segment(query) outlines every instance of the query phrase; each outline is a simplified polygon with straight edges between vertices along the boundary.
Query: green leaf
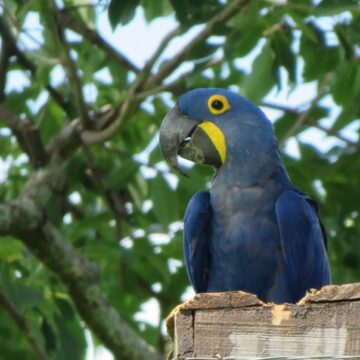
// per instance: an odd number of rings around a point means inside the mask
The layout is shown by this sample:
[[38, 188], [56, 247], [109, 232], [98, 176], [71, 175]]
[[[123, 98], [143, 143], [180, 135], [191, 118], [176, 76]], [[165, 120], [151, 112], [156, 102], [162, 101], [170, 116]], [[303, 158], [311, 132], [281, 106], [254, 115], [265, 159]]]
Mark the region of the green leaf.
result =
[[359, 98], [360, 92], [360, 62], [355, 60], [350, 63], [346, 62], [342, 63], [338, 70], [334, 76], [333, 80], [331, 85], [332, 95], [336, 103], [339, 104], [347, 105], [353, 102], [353, 99]]
[[315, 9], [315, 13], [318, 15], [330, 16], [337, 15], [340, 13], [348, 11], [357, 10], [359, 9], [359, 2], [356, 0], [323, 0], [317, 5]]
[[51, 138], [57, 134], [62, 125], [63, 115], [64, 115], [62, 109], [56, 104], [52, 101], [48, 101], [45, 105], [44, 109], [42, 109], [40, 119], [39, 125], [40, 133], [42, 139], [44, 143], [48, 143]]
[[108, 14], [110, 22], [114, 29], [118, 24], [125, 25], [133, 18], [135, 13], [136, 7], [140, 4], [140, 0], [111, 0], [108, 10]]
[[56, 358], [58, 360], [67, 359], [82, 360], [85, 352], [85, 342], [84, 331], [79, 322], [70, 322], [64, 321], [63, 317], [56, 314], [54, 318], [54, 323], [56, 326], [57, 333], [59, 342], [59, 346]]
[[24, 250], [24, 246], [20, 241], [16, 239], [11, 237], [5, 236], [6, 237], [1, 237], [0, 242], [0, 259], [7, 262], [11, 262], [22, 259], [23, 258], [22, 251]]
[[129, 183], [131, 179], [138, 170], [141, 165], [133, 159], [130, 158], [125, 160], [122, 164], [109, 172], [106, 177], [105, 182], [108, 188], [114, 190], [119, 190], [125, 187], [127, 183]]
[[63, 318], [67, 320], [71, 321], [75, 320], [75, 315], [74, 310], [69, 301], [60, 297], [56, 297], [55, 301], [57, 305], [57, 306], [61, 312]]
[[15, 282], [3, 273], [2, 276], [3, 287], [13, 303], [20, 309], [39, 307], [43, 300], [43, 296], [42, 291], [37, 288], [22, 284], [19, 279]]
[[215, 45], [207, 43], [200, 43], [191, 50], [188, 55], [187, 59], [190, 60], [197, 60], [206, 59], [215, 53], [215, 51], [221, 46], [219, 45]]
[[285, 32], [276, 32], [271, 39], [271, 47], [275, 55], [274, 60], [275, 66], [278, 67], [283, 66], [287, 71], [289, 75], [289, 78], [292, 83], [296, 83], [296, 58], [294, 53], [291, 48], [293, 40], [291, 32], [283, 33]]
[[82, 20], [88, 27], [93, 28], [95, 27], [96, 18], [95, 7], [93, 6], [83, 6], [83, 4], [82, 0], [75, 1], [79, 7], [79, 15], [81, 16]]
[[163, 1], [153, 0], [142, 0], [142, 5], [144, 9], [145, 15], [147, 21], [150, 21], [165, 14], [166, 12], [170, 12], [170, 7], [168, 3]]
[[270, 45], [268, 41], [262, 48], [260, 53], [255, 60], [250, 74], [244, 78], [242, 85], [244, 95], [252, 100], [256, 102], [263, 98], [271, 89], [275, 83], [275, 79], [273, 65], [273, 60], [274, 56]]
[[55, 351], [57, 347], [57, 340], [56, 335], [51, 324], [49, 323], [45, 317], [42, 318], [41, 327], [41, 331], [45, 341], [45, 347], [46, 351], [51, 353]]
[[294, 125], [296, 119], [297, 118], [287, 113], [284, 113], [284, 115], [277, 119], [274, 124], [274, 130], [277, 138], [280, 143], [288, 133], [290, 130]]
[[327, 73], [335, 69], [340, 61], [340, 55], [338, 47], [327, 45], [324, 32], [313, 22], [310, 22], [302, 27], [308, 31], [302, 33], [300, 41], [300, 53], [304, 60], [304, 65], [303, 76], [306, 81], [310, 81], [323, 78], [322, 77]]
[[360, 117], [360, 103], [359, 98], [355, 98], [353, 102], [349, 104], [346, 104], [343, 108], [332, 127], [333, 131], [338, 131], [345, 127], [346, 126], [351, 122]]
[[224, 5], [220, 2], [216, 0], [185, 0], [181, 1], [175, 0], [170, 0], [170, 2], [173, 7], [175, 11], [177, 20], [184, 26], [187, 27], [200, 23], [205, 23], [209, 20], [216, 14], [223, 9]]
[[171, 190], [168, 184], [161, 175], [157, 175], [156, 177], [150, 180], [150, 195], [153, 202], [153, 210], [159, 222], [165, 227], [177, 218], [178, 214], [178, 196], [175, 192]]
[[252, 1], [228, 21], [227, 24], [229, 30], [225, 33], [226, 37], [226, 42], [224, 48], [225, 55], [228, 61], [231, 62], [236, 58], [248, 55], [255, 47], [259, 42], [263, 33], [269, 25], [265, 19], [259, 15], [261, 8], [259, 1]]
[[[235, 57], [240, 57], [248, 55], [251, 51], [258, 44], [259, 38], [263, 31], [263, 26], [252, 26], [250, 29], [245, 27], [240, 29], [237, 29], [228, 34], [224, 48], [225, 55], [229, 61], [233, 61]], [[258, 21], [254, 24], [258, 25]]]

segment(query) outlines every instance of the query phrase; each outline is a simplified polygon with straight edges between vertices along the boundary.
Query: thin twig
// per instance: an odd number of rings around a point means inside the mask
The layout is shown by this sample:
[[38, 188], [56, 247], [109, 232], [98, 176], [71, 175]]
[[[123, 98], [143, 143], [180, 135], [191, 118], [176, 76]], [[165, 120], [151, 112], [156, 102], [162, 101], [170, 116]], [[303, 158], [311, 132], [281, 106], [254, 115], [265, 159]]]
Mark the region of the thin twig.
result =
[[37, 126], [30, 118], [26, 118], [22, 119], [16, 114], [7, 108], [4, 104], [0, 104], [0, 121], [3, 121], [12, 131], [16, 137], [19, 144], [23, 150], [27, 153], [35, 168], [43, 166], [48, 163], [49, 157], [43, 143]]
[[140, 72], [140, 69], [134, 64], [123, 54], [117, 50], [109, 43], [98, 33], [91, 29], [87, 27], [82, 23], [76, 19], [69, 13], [68, 8], [58, 11], [58, 20], [62, 27], [70, 29], [86, 38], [90, 43], [95, 45], [99, 48], [103, 50], [112, 58], [117, 62], [133, 72], [138, 73]]
[[6, 38], [5, 40], [3, 37], [1, 46], [0, 63], [0, 102], [3, 101], [5, 94], [6, 79], [8, 67], [9, 65], [9, 59], [11, 55], [10, 47]]
[[[147, 91], [159, 86], [164, 78], [168, 76], [186, 57], [189, 52], [198, 44], [207, 39], [212, 33], [217, 26], [227, 21], [238, 12], [241, 8], [247, 4], [250, 0], [236, 0], [211, 19], [200, 33], [189, 43], [171, 60], [160, 66], [159, 71], [144, 83], [147, 78], [147, 71], [141, 71], [130, 88], [125, 101], [119, 106], [120, 110], [114, 121], [106, 128], [100, 132], [89, 130], [84, 130], [81, 135], [82, 141], [86, 144], [92, 144], [102, 142], [112, 137], [124, 123], [129, 114], [129, 110], [138, 105], [139, 101], [137, 94], [139, 90]], [[166, 45], [178, 30], [174, 30], [164, 40], [161, 44], [150, 62], [150, 66], [155, 61], [155, 57], [162, 52]]]
[[330, 82], [331, 78], [331, 74], [327, 74], [324, 79], [322, 83], [321, 83], [317, 94], [311, 101], [308, 107], [305, 111], [301, 112], [296, 121], [293, 125], [285, 135], [279, 145], [281, 149], [282, 148], [287, 140], [288, 139], [297, 133], [302, 126], [307, 120], [311, 111], [326, 94], [327, 94], [328, 90], [328, 86]]
[[169, 32], [163, 39], [154, 53], [151, 57], [147, 62], [143, 70], [141, 71], [146, 71], [152, 69], [155, 63], [159, 58], [169, 43], [173, 39], [180, 34], [181, 27], [179, 26]]
[[[136, 94], [135, 97], [137, 100], [141, 100], [150, 96], [167, 91], [176, 94], [181, 87], [184, 92], [186, 88], [184, 82], [190, 77], [194, 70], [191, 70], [186, 72], [181, 75], [176, 79], [168, 83], [164, 83], [160, 85], [147, 90], [142, 91]], [[217, 65], [224, 60], [220, 58], [218, 59], [212, 59], [203, 65], [203, 70], [208, 69], [212, 67]]]
[[109, 126], [104, 129], [100, 131], [86, 130], [85, 128], [81, 133], [81, 138], [83, 143], [89, 145], [106, 141], [114, 135], [123, 125], [125, 121], [129, 114], [130, 109], [133, 109], [134, 106], [140, 102], [135, 100], [134, 101], [136, 91], [143, 82], [144, 73], [142, 71], [131, 86], [124, 101], [114, 109], [112, 114], [111, 119], [114, 119]]
[[10, 47], [10, 50], [11, 54], [16, 56], [19, 63], [22, 66], [30, 71], [32, 75], [35, 75], [36, 68], [34, 64], [19, 50], [16, 44], [17, 40], [10, 27], [7, 23], [6, 19], [4, 15], [0, 16], [0, 33], [3, 40], [7, 42], [7, 43]]
[[[6, 21], [4, 15], [0, 17], [0, 33], [2, 40], [8, 44], [10, 48], [9, 47], [10, 55], [16, 56], [19, 65], [26, 69], [30, 71], [32, 78], [36, 78], [36, 74], [37, 66], [18, 48], [17, 44], [17, 40]], [[61, 108], [62, 108], [69, 118], [72, 118], [74, 115], [71, 110], [69, 104], [57, 90], [49, 84], [46, 84], [45, 87], [48, 91], [50, 95]]]
[[150, 77], [146, 83], [146, 89], [151, 88], [159, 84], [182, 62], [193, 48], [200, 43], [206, 40], [209, 36], [213, 34], [215, 28], [219, 25], [224, 23], [237, 14], [237, 12], [245, 6], [251, 0], [235, 0], [228, 5], [225, 9], [213, 17], [194, 39], [193, 39], [169, 61], [168, 61], [161, 66], [158, 72], [154, 76]]
[[[338, 132], [330, 128], [327, 128], [322, 125], [315, 119], [311, 117], [307, 116], [306, 120], [311, 126], [315, 127], [324, 132], [329, 136], [335, 137], [344, 142], [350, 146], [359, 146], [359, 143], [348, 138], [344, 136]], [[303, 111], [298, 110], [285, 105], [272, 103], [263, 101], [258, 105], [281, 111], [286, 113], [297, 118], [299, 118], [303, 113]], [[309, 109], [305, 110], [306, 111]]]
[[69, 81], [73, 88], [73, 92], [75, 97], [79, 113], [80, 119], [84, 126], [87, 128], [89, 119], [87, 106], [85, 102], [82, 88], [82, 84], [80, 76], [79, 76], [77, 67], [74, 61], [71, 56], [71, 49], [67, 41], [64, 29], [61, 25], [58, 20], [58, 13], [61, 11], [57, 8], [55, 2], [52, 5], [55, 21], [56, 26], [58, 31], [59, 39], [61, 43], [64, 50], [64, 60], [66, 69], [68, 73]]
[[19, 330], [23, 333], [30, 345], [35, 355], [38, 360], [48, 360], [49, 358], [47, 355], [45, 350], [39, 342], [36, 337], [28, 323], [25, 317], [18, 311], [16, 306], [11, 301], [5, 293], [5, 292], [0, 289], [0, 304], [6, 311], [16, 323]]
[[286, 113], [290, 115], [298, 117], [301, 113], [302, 112], [298, 110], [288, 106], [281, 104], [274, 103], [266, 101], [262, 101], [257, 105], [264, 107], [270, 108], [272, 109], [281, 111]]
[[335, 137], [344, 142], [348, 145], [350, 146], [354, 146], [359, 147], [359, 142], [354, 141], [344, 136], [340, 133], [330, 128], [327, 128], [317, 122], [315, 122], [314, 121], [313, 126], [324, 132], [329, 136], [331, 136]]
[[83, 151], [88, 164], [88, 167], [91, 173], [89, 174], [92, 179], [104, 198], [110, 211], [113, 215], [115, 222], [115, 233], [116, 239], [121, 239], [121, 222], [124, 217], [122, 212], [118, 210], [118, 205], [115, 200], [113, 195], [106, 187], [100, 173], [94, 164], [93, 157], [91, 153], [90, 149], [87, 145], [83, 145]]

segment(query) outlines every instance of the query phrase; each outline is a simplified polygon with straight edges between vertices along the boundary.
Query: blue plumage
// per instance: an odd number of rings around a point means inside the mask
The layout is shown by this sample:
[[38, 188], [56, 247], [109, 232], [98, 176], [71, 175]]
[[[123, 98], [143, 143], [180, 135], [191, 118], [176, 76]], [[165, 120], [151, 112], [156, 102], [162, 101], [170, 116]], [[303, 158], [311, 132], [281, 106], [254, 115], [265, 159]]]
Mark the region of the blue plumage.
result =
[[223, 89], [197, 89], [180, 96], [175, 112], [165, 119], [160, 134], [160, 141], [164, 155], [173, 166], [178, 167], [175, 158], [177, 154], [198, 162], [216, 166], [216, 171], [209, 192], [197, 192], [191, 200], [186, 211], [184, 225], [184, 251], [187, 270], [195, 291], [202, 292], [243, 290], [256, 294], [263, 300], [278, 303], [298, 301], [310, 288], [319, 288], [331, 281], [324, 236], [314, 201], [294, 187], [288, 177], [281, 160], [271, 124], [260, 109], [239, 95]]
[[327, 263], [324, 234], [317, 216], [316, 206], [313, 200], [308, 197], [293, 191], [285, 191], [278, 199], [275, 206], [278, 226], [279, 228], [282, 251], [289, 277], [289, 287], [291, 287], [292, 301], [295, 301], [304, 295], [305, 291], [311, 288], [320, 288], [321, 286], [330, 282], [330, 276]]
[[184, 223], [184, 255], [189, 278], [196, 292], [206, 292], [208, 287], [208, 281], [210, 261], [209, 245], [208, 242], [210, 237], [211, 225], [211, 214], [210, 193], [203, 191], [195, 194], [188, 205], [188, 209], [185, 214]]

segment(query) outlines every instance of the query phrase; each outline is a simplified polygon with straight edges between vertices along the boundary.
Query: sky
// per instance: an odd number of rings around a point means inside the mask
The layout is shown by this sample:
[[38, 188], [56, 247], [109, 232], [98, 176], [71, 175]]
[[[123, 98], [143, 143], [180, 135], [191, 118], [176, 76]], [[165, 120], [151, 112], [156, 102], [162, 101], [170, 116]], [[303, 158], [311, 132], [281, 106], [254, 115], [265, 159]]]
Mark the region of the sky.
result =
[[[98, 19], [97, 26], [102, 36], [116, 48], [125, 54], [134, 64], [140, 67], [150, 58], [165, 35], [177, 26], [173, 15], [155, 20], [150, 23], [146, 23], [142, 10], [138, 8], [134, 19], [125, 26], [118, 26], [114, 32], [108, 21], [106, 11], [100, 11]], [[297, 107], [305, 104], [316, 95], [316, 88], [313, 83], [302, 85], [289, 94], [288, 90], [285, 86], [281, 91], [274, 90], [266, 97], [266, 101]], [[32, 38], [22, 36], [21, 40], [26, 47], [34, 47], [41, 45], [41, 26], [35, 13], [29, 13], [25, 24], [26, 28], [31, 30]], [[312, 129], [301, 134], [299, 138], [303, 141], [309, 142], [318, 146], [323, 150], [330, 148], [338, 140], [327, 137], [320, 130]], [[159, 324], [159, 307], [155, 299], [143, 304], [142, 310], [135, 317], [158, 327]], [[171, 42], [164, 53], [162, 58], [169, 58], [193, 37], [203, 27], [197, 26], [189, 31], [185, 36], [178, 37]], [[112, 360], [112, 355], [103, 347], [95, 349], [89, 332], [86, 336], [89, 344], [87, 360]], [[16, 88], [20, 89], [28, 84], [29, 80], [25, 78], [18, 72], [13, 72], [8, 81], [7, 91]], [[241, 67], [250, 72], [252, 61], [259, 52], [261, 47], [257, 47], [249, 56], [239, 60]], [[324, 98], [323, 103], [332, 105], [332, 112], [328, 120], [324, 120], [324, 126], [329, 126], [339, 112], [338, 108], [333, 104], [330, 98]], [[296, 140], [289, 140], [284, 150], [295, 157], [299, 156]], [[10, 160], [0, 159], [0, 182], [5, 181]], [[59, 66], [52, 72], [52, 81], [55, 86], [65, 75]], [[357, 140], [357, 135], [354, 130], [360, 125], [360, 121], [342, 134], [353, 140]], [[279, 116], [279, 112], [264, 107], [263, 110], [272, 121]], [[45, 94], [35, 101], [30, 103], [35, 109], [43, 104], [47, 98]], [[109, 74], [104, 71], [97, 74], [104, 81], [109, 81]], [[89, 88], [85, 90], [91, 101], [91, 96], [97, 96], [93, 89]], [[190, 289], [183, 298], [189, 298], [194, 294]], [[189, 65], [185, 65], [176, 72], [178, 73], [187, 70]], [[68, 36], [76, 38], [76, 35], [70, 32]], [[327, 26], [325, 21], [323, 26]]]

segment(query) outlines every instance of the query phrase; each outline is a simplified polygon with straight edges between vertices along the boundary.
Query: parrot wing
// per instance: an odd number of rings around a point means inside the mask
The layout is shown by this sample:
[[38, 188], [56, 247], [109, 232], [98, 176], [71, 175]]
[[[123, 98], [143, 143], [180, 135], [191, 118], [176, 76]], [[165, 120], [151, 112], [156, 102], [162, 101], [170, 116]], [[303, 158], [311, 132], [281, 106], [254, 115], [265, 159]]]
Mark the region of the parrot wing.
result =
[[326, 238], [317, 215], [317, 210], [316, 203], [310, 198], [303, 194], [292, 191], [285, 191], [279, 198], [276, 203], [276, 214], [280, 235], [283, 255], [286, 263], [289, 276], [290, 284], [293, 288], [294, 298], [298, 299], [305, 295], [305, 292], [311, 288], [319, 288], [330, 282], [330, 274], [326, 251]]
[[188, 275], [196, 292], [204, 292], [207, 290], [210, 261], [209, 243], [211, 226], [210, 225], [212, 211], [210, 201], [210, 196], [209, 192], [202, 191], [195, 194], [190, 201], [185, 214], [184, 223], [184, 247], [185, 261]]

